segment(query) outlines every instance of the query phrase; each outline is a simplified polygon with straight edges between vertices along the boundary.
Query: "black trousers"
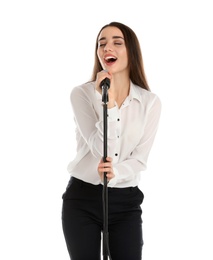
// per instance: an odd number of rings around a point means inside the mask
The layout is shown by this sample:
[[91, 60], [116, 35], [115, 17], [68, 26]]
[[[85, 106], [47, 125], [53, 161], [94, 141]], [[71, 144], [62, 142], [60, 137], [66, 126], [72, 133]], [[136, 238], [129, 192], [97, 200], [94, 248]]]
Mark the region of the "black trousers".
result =
[[[62, 225], [68, 251], [71, 259], [74, 260], [101, 260], [101, 235], [103, 228], [103, 206], [102, 195], [103, 185], [94, 185], [86, 183], [73, 177], [71, 177], [65, 192], [62, 197], [63, 198], [62, 215]], [[108, 220], [109, 242], [109, 249], [112, 260], [142, 260], [142, 250], [143, 242], [142, 233], [141, 204], [144, 198], [143, 194], [138, 187], [124, 188], [112, 188], [108, 187]]]

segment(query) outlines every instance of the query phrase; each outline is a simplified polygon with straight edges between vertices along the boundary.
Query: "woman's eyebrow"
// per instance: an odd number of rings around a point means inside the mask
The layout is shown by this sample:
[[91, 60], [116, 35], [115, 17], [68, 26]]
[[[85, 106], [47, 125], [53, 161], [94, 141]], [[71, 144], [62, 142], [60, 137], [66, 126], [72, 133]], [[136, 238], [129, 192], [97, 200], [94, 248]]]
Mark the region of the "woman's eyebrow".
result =
[[[114, 36], [111, 38], [116, 39], [123, 39], [124, 41], [124, 38], [120, 36]], [[105, 40], [106, 40], [106, 37], [103, 37], [98, 40], [98, 41]]]

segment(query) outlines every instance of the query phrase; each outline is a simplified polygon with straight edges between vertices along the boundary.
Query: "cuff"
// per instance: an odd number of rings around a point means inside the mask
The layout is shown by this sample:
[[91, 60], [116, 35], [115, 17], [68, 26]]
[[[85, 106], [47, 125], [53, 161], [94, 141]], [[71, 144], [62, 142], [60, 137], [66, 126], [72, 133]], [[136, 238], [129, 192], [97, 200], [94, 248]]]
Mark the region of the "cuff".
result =
[[115, 187], [116, 183], [117, 185], [119, 173], [117, 169], [113, 168], [113, 170], [115, 177], [110, 180], [108, 184], [109, 187]]

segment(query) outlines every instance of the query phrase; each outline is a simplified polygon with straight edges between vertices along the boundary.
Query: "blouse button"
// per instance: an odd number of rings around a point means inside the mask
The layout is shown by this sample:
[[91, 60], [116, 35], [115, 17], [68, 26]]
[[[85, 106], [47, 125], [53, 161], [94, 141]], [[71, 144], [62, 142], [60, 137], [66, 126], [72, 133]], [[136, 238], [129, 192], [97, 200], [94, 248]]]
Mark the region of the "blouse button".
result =
[[116, 156], [118, 156], [117, 152], [115, 155]]

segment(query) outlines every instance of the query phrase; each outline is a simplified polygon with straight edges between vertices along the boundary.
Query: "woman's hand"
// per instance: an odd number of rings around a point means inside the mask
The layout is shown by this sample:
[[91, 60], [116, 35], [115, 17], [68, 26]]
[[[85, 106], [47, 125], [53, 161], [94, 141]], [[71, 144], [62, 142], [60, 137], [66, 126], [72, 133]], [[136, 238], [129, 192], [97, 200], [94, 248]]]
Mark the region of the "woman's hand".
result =
[[110, 88], [108, 90], [108, 97], [109, 95], [108, 106], [106, 107], [111, 108], [115, 106], [115, 95], [114, 91], [115, 91], [113, 87], [113, 78], [111, 74], [105, 70], [101, 70], [103, 71], [98, 72], [96, 76], [96, 80], [95, 87], [97, 91], [101, 94], [102, 94], [102, 90], [100, 85], [102, 81], [106, 78], [109, 78], [110, 80]]
[[106, 159], [106, 163], [105, 161], [104, 163], [102, 158], [98, 165], [98, 172], [100, 176], [102, 183], [104, 180], [104, 173], [106, 172], [107, 181], [110, 181], [113, 177], [114, 179], [115, 175], [113, 171], [112, 160], [112, 158], [111, 157], [107, 157]]
[[101, 70], [103, 71], [98, 72], [96, 76], [96, 81], [95, 85], [96, 83], [95, 87], [98, 92], [102, 93], [102, 90], [100, 85], [102, 81], [106, 78], [109, 78], [111, 81], [111, 77], [113, 77], [105, 70]]

